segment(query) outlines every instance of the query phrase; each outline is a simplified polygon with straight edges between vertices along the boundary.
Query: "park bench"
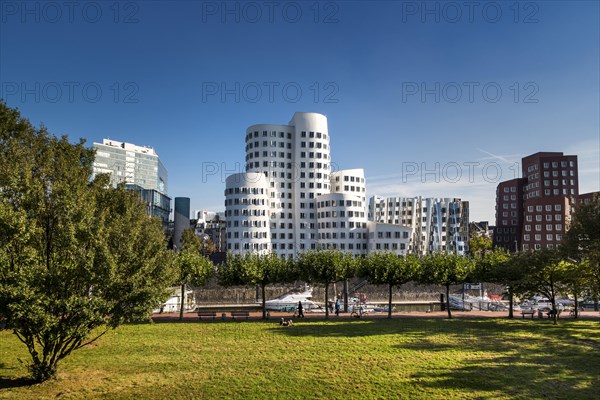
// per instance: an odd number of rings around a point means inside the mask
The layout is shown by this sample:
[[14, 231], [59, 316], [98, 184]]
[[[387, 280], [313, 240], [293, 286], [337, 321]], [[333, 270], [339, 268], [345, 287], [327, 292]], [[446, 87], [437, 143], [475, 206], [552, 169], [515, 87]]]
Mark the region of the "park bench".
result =
[[235, 312], [231, 312], [230, 314], [233, 319], [235, 319], [235, 317], [244, 317], [247, 319], [249, 318], [249, 314], [251, 314], [247, 311], [233, 311]]
[[212, 317], [213, 321], [216, 317], [216, 312], [203, 311], [199, 311], [198, 314], [199, 319], [202, 319], [202, 317]]
[[534, 318], [535, 310], [531, 309], [533, 310], [522, 310], [521, 313], [523, 320], [525, 317], [525, 315], [531, 315], [532, 320]]

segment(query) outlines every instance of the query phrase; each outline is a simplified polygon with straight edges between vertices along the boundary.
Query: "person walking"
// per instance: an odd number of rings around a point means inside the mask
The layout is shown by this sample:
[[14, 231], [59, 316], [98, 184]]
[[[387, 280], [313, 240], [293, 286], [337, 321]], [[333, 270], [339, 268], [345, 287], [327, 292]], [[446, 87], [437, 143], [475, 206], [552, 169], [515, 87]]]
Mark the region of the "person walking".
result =
[[336, 298], [335, 305], [335, 312], [336, 316], [338, 316], [339, 318], [340, 308], [340, 304], [339, 299]]
[[298, 313], [298, 318], [304, 318], [303, 307], [301, 301], [299, 301], [297, 309]]

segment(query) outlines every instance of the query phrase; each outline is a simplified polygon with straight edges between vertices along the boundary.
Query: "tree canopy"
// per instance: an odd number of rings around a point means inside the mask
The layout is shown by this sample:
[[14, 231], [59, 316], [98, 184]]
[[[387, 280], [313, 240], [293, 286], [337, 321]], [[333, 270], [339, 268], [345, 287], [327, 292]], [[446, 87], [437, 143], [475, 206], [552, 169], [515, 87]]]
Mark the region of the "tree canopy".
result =
[[366, 277], [369, 283], [387, 285], [389, 293], [388, 302], [388, 318], [392, 317], [392, 295], [393, 287], [407, 283], [418, 278], [420, 269], [420, 262], [416, 255], [399, 256], [393, 253], [387, 252], [375, 252], [367, 256], [364, 260], [361, 275]]
[[55, 138], [43, 127], [36, 129], [15, 110], [0, 102], [0, 315], [6, 324], [27, 347], [32, 359], [30, 370], [35, 381], [43, 381], [55, 375], [58, 362], [75, 350], [94, 340], [108, 330], [128, 321], [148, 319], [151, 310], [165, 298], [172, 274], [163, 234], [159, 221], [149, 218], [138, 198], [121, 187], [111, 188], [106, 174], [91, 180], [94, 151], [85, 147], [83, 139], [74, 145], [66, 137]]

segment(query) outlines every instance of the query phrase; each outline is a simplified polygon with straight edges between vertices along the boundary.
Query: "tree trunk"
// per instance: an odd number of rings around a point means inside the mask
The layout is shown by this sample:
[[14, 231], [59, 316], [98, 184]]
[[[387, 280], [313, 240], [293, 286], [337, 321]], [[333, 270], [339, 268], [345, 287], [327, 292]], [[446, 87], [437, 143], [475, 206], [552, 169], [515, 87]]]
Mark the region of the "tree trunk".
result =
[[329, 285], [327, 282], [325, 285], [325, 318], [328, 319], [329, 317], [329, 311], [328, 296], [329, 290], [328, 292], [329, 286]]
[[552, 283], [551, 284], [551, 302], [552, 306], [553, 322], [554, 325], [557, 325], [558, 321], [558, 312], [556, 307], [555, 296], [554, 287]]
[[347, 313], [348, 311], [348, 279], [346, 279], [345, 278], [343, 287], [344, 295], [344, 313]]
[[446, 299], [448, 318], [451, 319], [452, 317], [452, 316], [450, 308], [449, 291], [450, 285], [448, 284], [446, 284]]
[[574, 296], [574, 302], [575, 306], [574, 315], [575, 318], [578, 318], [578, 314], [579, 312], [578, 307], [579, 309], [579, 304], [578, 300], [577, 291], [575, 291]]
[[508, 288], [509, 300], [509, 311], [508, 318], [510, 319], [514, 318], [513, 312], [514, 300], [512, 288], [512, 286], [509, 286]]
[[265, 285], [266, 286], [265, 284], [261, 284], [262, 305], [262, 319], [266, 320], [267, 319], [266, 308]]
[[389, 292], [388, 311], [388, 318], [391, 319], [392, 317], [392, 299], [393, 285], [391, 282], [389, 285]]
[[179, 320], [182, 321], [183, 321], [184, 311], [184, 307], [185, 301], [184, 303], [185, 297], [185, 285], [184, 283], [181, 287], [181, 298], [180, 313]]

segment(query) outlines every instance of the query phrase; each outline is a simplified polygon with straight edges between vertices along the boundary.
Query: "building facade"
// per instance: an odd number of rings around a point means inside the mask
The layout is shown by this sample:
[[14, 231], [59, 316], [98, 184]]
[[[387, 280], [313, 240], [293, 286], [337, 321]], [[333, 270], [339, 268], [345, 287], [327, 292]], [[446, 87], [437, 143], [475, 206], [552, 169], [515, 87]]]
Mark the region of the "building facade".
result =
[[167, 196], [167, 171], [154, 149], [104, 138], [102, 143], [93, 143], [96, 154], [93, 166], [93, 176], [102, 173], [110, 174], [110, 181], [113, 186], [125, 184], [126, 189], [139, 193], [141, 201], [145, 204], [147, 214], [160, 219], [165, 229], [167, 229], [171, 210], [171, 198]]
[[565, 155], [560, 152], [540, 152], [522, 158], [522, 178], [502, 182], [497, 186], [496, 201], [496, 230], [494, 234], [494, 246], [507, 248], [512, 251], [521, 250], [538, 250], [544, 248], [552, 249], [559, 246], [563, 236], [568, 229], [573, 209], [577, 202], [578, 194], [578, 174], [577, 155]]
[[377, 197], [370, 199], [372, 207], [368, 212], [366, 200], [366, 181], [363, 169], [332, 170], [330, 154], [330, 140], [326, 116], [315, 113], [295, 113], [288, 125], [263, 124], [250, 126], [246, 131], [246, 172], [233, 174], [226, 179], [225, 200], [227, 232], [227, 250], [235, 253], [258, 252], [274, 252], [283, 257], [294, 257], [302, 251], [320, 249], [335, 249], [358, 255], [381, 251], [389, 251], [401, 255], [412, 253], [425, 254], [436, 251], [455, 251], [463, 255], [467, 250], [469, 213], [468, 203], [459, 199], [392, 198], [384, 199]]
[[138, 186], [144, 189], [154, 190], [165, 195], [168, 195], [167, 189], [168, 177], [167, 171], [154, 149], [129, 143], [116, 141], [109, 139], [103, 139], [103, 143], [93, 143], [93, 147], [96, 151], [96, 155], [93, 167], [93, 174], [104, 173], [110, 173], [111, 183], [115, 186], [120, 183], [124, 183]]
[[409, 228], [411, 232], [408, 250], [412, 253], [423, 255], [435, 252], [455, 252], [462, 255], [468, 250], [469, 222], [469, 203], [458, 198], [391, 197], [372, 196], [369, 200], [368, 218], [371, 222], [398, 225]]
[[518, 178], [502, 182], [497, 186], [496, 195], [496, 225], [493, 237], [493, 246], [503, 248], [512, 252], [518, 251], [521, 247], [522, 238], [523, 216], [523, 192], [524, 180], [521, 178]]
[[333, 248], [360, 254], [367, 253], [367, 222], [365, 208], [365, 185], [364, 170], [357, 169], [332, 172], [327, 121], [324, 115], [316, 113], [295, 113], [288, 125], [261, 124], [249, 127], [246, 131], [246, 172], [231, 175], [226, 180], [225, 199], [227, 231], [227, 250], [239, 253], [250, 251], [259, 252], [275, 252], [281, 256], [294, 257], [301, 251], [320, 248]]

